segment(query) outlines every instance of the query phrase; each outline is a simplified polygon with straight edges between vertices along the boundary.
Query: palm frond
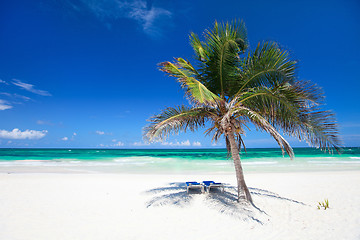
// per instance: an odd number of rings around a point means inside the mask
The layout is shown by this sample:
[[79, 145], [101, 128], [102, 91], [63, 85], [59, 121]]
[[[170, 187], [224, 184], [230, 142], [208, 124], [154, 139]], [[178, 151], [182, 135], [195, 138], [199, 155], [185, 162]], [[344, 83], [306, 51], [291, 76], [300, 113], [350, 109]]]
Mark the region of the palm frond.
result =
[[223, 133], [222, 129], [219, 128], [214, 124], [205, 131], [205, 136], [213, 135], [212, 136], [212, 142], [213, 142], [217, 143], [220, 138], [223, 134]]
[[246, 146], [241, 136], [241, 134], [237, 134], [237, 140], [239, 144], [239, 152], [241, 152], [241, 147], [242, 145], [246, 154], [247, 151]]
[[314, 85], [310, 85], [298, 81], [294, 85], [286, 84], [282, 86], [271, 89], [265, 87], [253, 89], [242, 94], [238, 99], [233, 99], [237, 101], [233, 108], [229, 110], [229, 115], [232, 114], [237, 118], [241, 112], [234, 114], [238, 106], [244, 106], [255, 111], [268, 121], [276, 129], [281, 129], [285, 134], [306, 140], [312, 146], [318, 147], [324, 150], [329, 150], [332, 146], [338, 151], [341, 141], [338, 137], [338, 132], [336, 122], [333, 114], [329, 111], [320, 111], [319, 99], [322, 99], [322, 94], [318, 93], [318, 88]]
[[262, 44], [259, 43], [254, 52], [249, 52], [247, 56], [240, 63], [242, 71], [241, 72], [241, 76], [237, 82], [234, 82], [234, 90], [238, 91], [232, 93], [237, 95], [244, 91], [248, 88], [252, 88], [261, 86], [270, 87], [279, 85], [286, 82], [292, 83], [295, 78], [296, 61], [290, 59], [288, 52], [279, 48], [275, 42], [266, 42]]
[[294, 158], [294, 154], [293, 150], [289, 144], [273, 126], [263, 117], [258, 113], [257, 112], [242, 106], [240, 106], [235, 108], [237, 109], [233, 111], [233, 114], [239, 114], [239, 115], [247, 117], [255, 126], [261, 130], [263, 130], [270, 134], [278, 144], [282, 150], [283, 154], [286, 152], [292, 160]]
[[189, 71], [196, 77], [199, 75], [198, 71], [192, 66], [190, 62], [182, 58], [176, 58], [177, 63], [180, 67]]
[[338, 137], [339, 134], [334, 114], [330, 111], [322, 111], [317, 108], [313, 108], [304, 113], [301, 115], [297, 130], [293, 135], [297, 136], [300, 140], [304, 139], [309, 145], [320, 148], [322, 150], [331, 152], [333, 147], [338, 153], [343, 142]]
[[238, 66], [239, 54], [243, 53], [248, 48], [247, 35], [245, 25], [242, 21], [235, 21], [231, 23], [219, 24], [216, 21], [213, 28], [205, 31], [205, 37], [204, 42], [201, 42], [195, 33], [191, 35], [190, 40], [196, 54], [197, 59], [201, 61], [200, 67], [202, 79], [201, 80], [204, 85], [211, 91], [223, 98], [230, 91], [231, 83], [236, 76], [239, 69]]
[[207, 108], [203, 107], [197, 107], [193, 108], [184, 106], [183, 105], [175, 108], [171, 107], [165, 109], [159, 114], [152, 117], [148, 120], [151, 123], [146, 127], [144, 129], [144, 138], [149, 141], [165, 140], [170, 133], [174, 133], [177, 134], [181, 131], [187, 132], [187, 130], [194, 131], [199, 127], [204, 126], [206, 120], [211, 117], [211, 113], [212, 109]]
[[175, 63], [167, 62], [160, 63], [160, 70], [165, 72], [171, 76], [177, 78], [178, 82], [180, 82], [183, 89], [185, 89], [185, 92], [189, 99], [191, 101], [196, 104], [206, 104], [215, 105], [217, 101], [221, 101], [221, 99], [215, 94], [209, 90], [199, 81], [194, 78], [194, 75], [196, 75], [196, 71], [190, 63], [180, 58], [177, 58]]
[[208, 60], [208, 57], [206, 51], [206, 44], [200, 41], [200, 40], [197, 34], [193, 33], [191, 33], [189, 39], [190, 37], [190, 43], [193, 48], [194, 51], [196, 55], [196, 59], [203, 62], [204, 61]]

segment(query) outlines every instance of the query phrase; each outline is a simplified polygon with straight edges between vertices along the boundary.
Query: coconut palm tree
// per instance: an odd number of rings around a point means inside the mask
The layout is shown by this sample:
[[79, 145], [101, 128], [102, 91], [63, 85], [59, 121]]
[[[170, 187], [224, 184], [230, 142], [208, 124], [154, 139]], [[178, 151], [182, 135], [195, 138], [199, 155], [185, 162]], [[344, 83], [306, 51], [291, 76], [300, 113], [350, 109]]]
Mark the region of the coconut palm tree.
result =
[[276, 42], [267, 42], [259, 43], [253, 51], [248, 49], [247, 33], [244, 23], [240, 21], [234, 21], [230, 23], [215, 23], [213, 28], [205, 31], [203, 42], [192, 32], [190, 36], [190, 41], [195, 53], [196, 65], [182, 58], [177, 58], [172, 62], [163, 62], [159, 64], [160, 70], [177, 79], [189, 100], [191, 106], [180, 106], [167, 108], [157, 115], [151, 117], [149, 125], [144, 128], [144, 136], [151, 141], [164, 140], [169, 134], [187, 130], [194, 131], [201, 127], [207, 127], [205, 133], [212, 136], [213, 141], [218, 141], [222, 136], [225, 140], [228, 152], [233, 159], [236, 173], [238, 189], [238, 200], [243, 199], [252, 202], [249, 190], [245, 182], [239, 154], [242, 145], [246, 150], [243, 139], [246, 130], [250, 130], [249, 123], [259, 130], [265, 131], [272, 136], [281, 148], [282, 152], [287, 153], [292, 160], [294, 156], [292, 148], [281, 134], [285, 134], [306, 141], [311, 145], [326, 150], [338, 149], [340, 143], [334, 116], [330, 111], [324, 111], [319, 108], [324, 98], [320, 88], [308, 81], [299, 80], [295, 73], [297, 62], [290, 59], [288, 52], [280, 48]]

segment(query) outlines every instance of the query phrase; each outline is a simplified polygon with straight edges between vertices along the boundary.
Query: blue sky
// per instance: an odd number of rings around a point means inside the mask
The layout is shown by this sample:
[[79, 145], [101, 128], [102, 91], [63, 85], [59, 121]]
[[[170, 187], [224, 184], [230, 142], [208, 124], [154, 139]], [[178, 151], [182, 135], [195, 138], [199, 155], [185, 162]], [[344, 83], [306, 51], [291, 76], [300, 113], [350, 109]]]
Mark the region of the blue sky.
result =
[[[9, 0], [0, 2], [0, 147], [96, 147], [129, 148], [224, 147], [223, 142], [214, 147], [209, 137], [203, 137], [203, 128], [197, 133], [189, 133], [172, 136], [165, 142], [146, 146], [142, 140], [142, 128], [147, 124], [146, 119], [166, 107], [187, 103], [177, 82], [157, 70], [157, 63], [179, 57], [192, 59], [193, 53], [188, 40], [188, 35], [192, 31], [201, 35], [205, 29], [211, 27], [215, 20], [224, 21], [242, 18], [246, 23], [251, 48], [262, 40], [273, 40], [290, 51], [293, 58], [299, 60], [298, 77], [310, 80], [323, 87], [326, 97], [326, 108], [336, 113], [342, 138], [345, 146], [360, 146], [360, 103], [359, 99], [360, 81], [358, 70], [360, 66], [360, 4], [358, 0], [332, 1], [222, 1], [208, 0], [204, 1], [140, 0], [131, 1], [109, 0]], [[276, 147], [276, 143], [265, 134], [252, 129], [245, 138], [248, 147]], [[293, 148], [307, 144], [287, 137]]]

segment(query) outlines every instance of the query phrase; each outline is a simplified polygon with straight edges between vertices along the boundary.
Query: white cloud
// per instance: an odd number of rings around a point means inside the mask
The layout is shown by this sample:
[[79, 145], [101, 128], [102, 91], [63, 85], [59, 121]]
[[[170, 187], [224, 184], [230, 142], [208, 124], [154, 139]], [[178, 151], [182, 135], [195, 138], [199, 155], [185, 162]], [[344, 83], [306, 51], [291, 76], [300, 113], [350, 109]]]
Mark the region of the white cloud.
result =
[[7, 86], [7, 84], [4, 80], [0, 79], [0, 83], [6, 84]]
[[11, 109], [12, 107], [8, 102], [0, 99], [0, 110], [2, 110]]
[[194, 141], [192, 145], [195, 146], [201, 146], [201, 142], [197, 141]]
[[96, 131], [95, 133], [99, 135], [104, 135], [106, 133], [103, 131]]
[[187, 141], [180, 142], [176, 141], [177, 142], [162, 142], [161, 145], [168, 146], [191, 146], [191, 144], [189, 140], [185, 140]]
[[144, 1], [134, 1], [128, 5], [130, 11], [129, 12], [128, 16], [133, 19], [139, 22], [142, 26], [144, 31], [146, 32], [153, 31], [154, 23], [156, 19], [161, 17], [165, 17], [169, 18], [171, 16], [171, 12], [167, 10], [160, 8], [153, 7], [149, 8], [147, 7], [147, 3]]
[[75, 138], [76, 135], [77, 137], [77, 133], [74, 132], [71, 137], [72, 138], [66, 137], [61, 138], [62, 141], [66, 141], [71, 140], [72, 142]]
[[54, 124], [52, 122], [43, 120], [38, 120], [35, 122], [39, 125], [46, 125], [53, 126]]
[[118, 142], [110, 146], [116, 147], [125, 146], [123, 145], [125, 144], [120, 141], [118, 141]]
[[151, 144], [149, 143], [145, 143], [141, 141], [137, 142], [134, 142], [133, 145], [136, 146], [147, 146]]
[[19, 80], [15, 79], [14, 78], [12, 83], [17, 86], [26, 90], [33, 93], [44, 96], [50, 96], [52, 95], [48, 92], [43, 90], [36, 89], [35, 90], [34, 85], [22, 82]]
[[16, 94], [13, 94], [14, 97], [19, 98], [23, 100], [28, 101], [32, 99], [26, 96], [21, 95], [14, 93]]
[[11, 139], [39, 139], [44, 137], [48, 132], [47, 130], [40, 131], [32, 130], [26, 130], [22, 132], [22, 131], [16, 128], [11, 131], [1, 130], [0, 131], [0, 138]]
[[113, 144], [102, 144], [102, 143], [97, 146], [101, 147], [105, 147], [107, 148], [116, 147], [120, 147], [125, 145], [123, 142], [119, 141]]
[[78, 134], [74, 132], [72, 135], [71, 140], [73, 141], [77, 135]]
[[[110, 20], [115, 20], [121, 18], [128, 18], [133, 20], [137, 22], [142, 28], [144, 32], [151, 35], [155, 34], [159, 32], [160, 25], [168, 24], [172, 14], [169, 10], [155, 6], [150, 2], [143, 0], [96, 0], [98, 1], [81, 0], [80, 5], [78, 2], [70, 1], [68, 2], [73, 9], [77, 11], [88, 10], [98, 18], [103, 21]], [[105, 23], [109, 26], [109, 22]]]
[[8, 97], [12, 97], [12, 94], [4, 92], [1, 92], [0, 94], [4, 95]]
[[42, 120], [37, 120], [36, 124], [37, 123], [39, 125], [46, 125], [47, 122]]
[[[0, 92], [0, 95], [4, 95], [7, 100], [0, 99], [0, 110], [4, 110], [13, 108], [14, 105], [18, 104], [22, 104], [22, 103], [27, 101], [32, 100], [31, 98], [21, 95], [15, 93], [13, 94], [6, 92]], [[8, 84], [4, 82], [7, 86]]]
[[215, 146], [222, 146], [222, 143], [218, 142], [216, 143], [214, 142], [210, 145]]
[[115, 139], [114, 139], [111, 141], [115, 143], [111, 144], [100, 144], [97, 146], [102, 147], [108, 147], [106, 148], [113, 147], [120, 147], [125, 145], [123, 142], [119, 141], [118, 141]]
[[181, 141], [180, 146], [190, 146], [191, 145], [189, 140], [187, 140], [182, 142]]
[[14, 98], [20, 99], [26, 101], [28, 101], [32, 99], [26, 96], [21, 95], [16, 93], [12, 94], [5, 92], [1, 92], [0, 94], [3, 95], [7, 96], [7, 97], [15, 99]]

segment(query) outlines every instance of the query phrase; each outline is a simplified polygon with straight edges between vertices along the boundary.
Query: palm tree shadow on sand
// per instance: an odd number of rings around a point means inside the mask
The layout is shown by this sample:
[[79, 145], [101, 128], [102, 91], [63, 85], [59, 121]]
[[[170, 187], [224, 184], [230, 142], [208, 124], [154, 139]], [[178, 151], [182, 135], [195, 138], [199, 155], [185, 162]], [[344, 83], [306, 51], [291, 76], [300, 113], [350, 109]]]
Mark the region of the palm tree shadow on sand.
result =
[[[244, 200], [243, 202], [237, 202], [237, 187], [226, 185], [223, 193], [218, 189], [211, 190], [210, 194], [202, 194], [200, 190], [191, 190], [187, 194], [185, 183], [181, 182], [172, 182], [167, 186], [148, 190], [145, 194], [153, 195], [151, 199], [146, 204], [147, 208], [152, 207], [171, 206], [185, 207], [191, 204], [197, 198], [201, 197], [206, 206], [212, 209], [214, 209], [223, 214], [229, 215], [242, 220], [249, 221], [253, 221], [262, 224], [269, 219], [268, 214], [253, 204], [248, 203]], [[249, 188], [251, 194], [263, 197], [275, 199], [305, 206], [304, 203], [291, 199], [283, 197], [270, 191], [257, 188]]]

